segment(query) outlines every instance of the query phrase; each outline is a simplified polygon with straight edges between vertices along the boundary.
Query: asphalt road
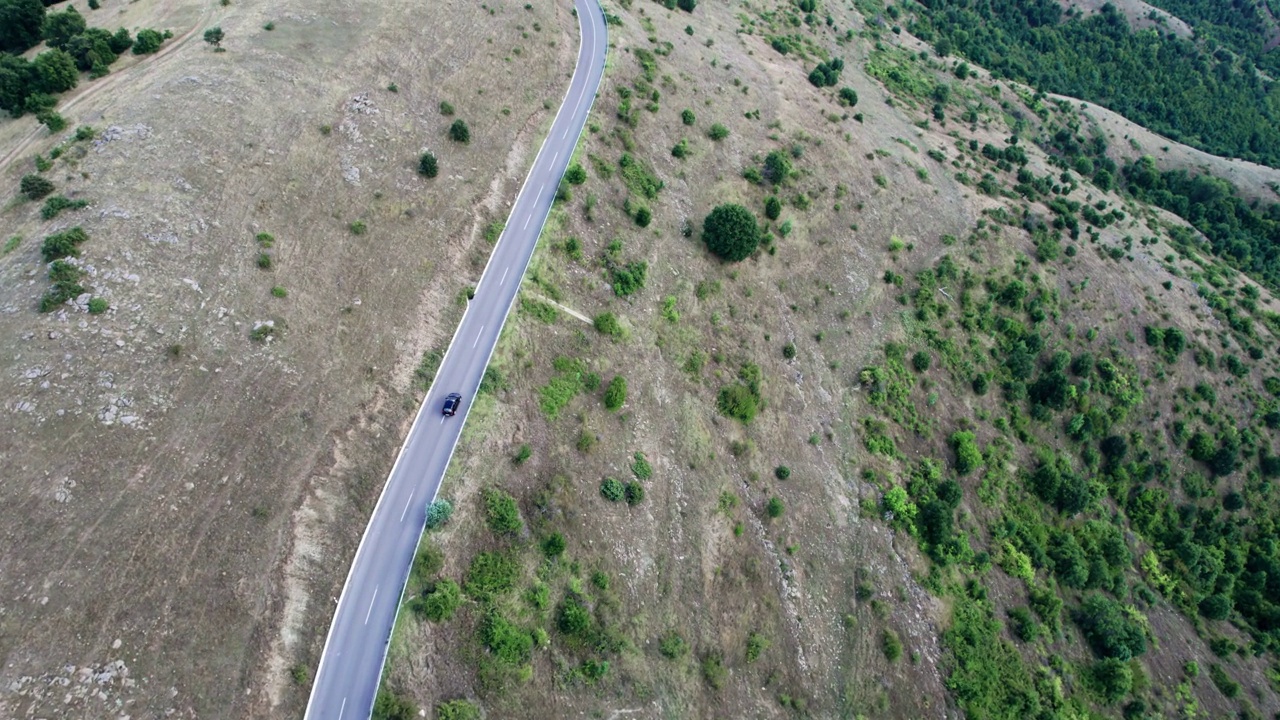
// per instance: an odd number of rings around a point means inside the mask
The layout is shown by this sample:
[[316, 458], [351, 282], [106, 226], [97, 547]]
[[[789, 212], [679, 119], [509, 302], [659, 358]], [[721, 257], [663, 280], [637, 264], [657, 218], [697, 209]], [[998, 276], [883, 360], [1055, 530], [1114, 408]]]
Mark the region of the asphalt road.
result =
[[[574, 0], [580, 26], [580, 48], [570, 87], [517, 198], [502, 234], [400, 453], [363, 536], [338, 603], [315, 678], [305, 717], [309, 720], [365, 720], [370, 717], [402, 594], [424, 525], [426, 506], [436, 495], [470, 407], [520, 285], [558, 187], [586, 121], [603, 73], [607, 47], [606, 23], [596, 0]], [[456, 416], [447, 418], [440, 415], [444, 399], [449, 392], [461, 392], [464, 401]]]

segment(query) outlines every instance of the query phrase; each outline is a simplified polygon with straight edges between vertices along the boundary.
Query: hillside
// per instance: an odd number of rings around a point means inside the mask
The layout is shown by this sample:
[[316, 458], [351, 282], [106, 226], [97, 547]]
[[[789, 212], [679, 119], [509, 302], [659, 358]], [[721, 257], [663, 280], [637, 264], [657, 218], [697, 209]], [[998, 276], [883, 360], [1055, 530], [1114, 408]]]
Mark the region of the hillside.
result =
[[[102, 2], [99, 11], [74, 3], [93, 26], [172, 29], [157, 55], [123, 55], [100, 80], [87, 78], [57, 101], [68, 128], [52, 134], [31, 115], [0, 121], [0, 158], [18, 150], [3, 168], [5, 246], [0, 261], [3, 423], [0, 434], [1, 518], [5, 548], [0, 587], [0, 717], [283, 717], [301, 712], [307, 674], [362, 529], [417, 403], [414, 370], [423, 349], [448, 340], [462, 309], [457, 296], [478, 278], [489, 246], [481, 231], [515, 197], [515, 179], [532, 158], [573, 64], [578, 29], [567, 8], [547, 2], [532, 10], [412, 3]], [[40, 302], [53, 285], [41, 252], [44, 238], [77, 226], [86, 233], [77, 261], [86, 297], [41, 313]], [[43, 218], [47, 198], [31, 202], [17, 192], [26, 174], [46, 178], [58, 196], [88, 204]], [[429, 180], [415, 172], [424, 149], [439, 156], [439, 176]], [[457, 119], [470, 124], [470, 144], [451, 143], [445, 130]], [[220, 54], [201, 38], [213, 25], [226, 33]], [[73, 139], [81, 126], [92, 128], [92, 139]], [[52, 166], [39, 172], [37, 154]]]
[[[702, 2], [690, 13], [638, 0], [609, 7], [614, 54], [579, 160], [586, 174], [555, 213], [444, 487], [453, 519], [427, 535], [392, 652], [383, 717], [449, 702], [439, 716], [482, 706], [489, 716], [820, 717], [1184, 717], [1269, 716], [1280, 709], [1270, 612], [1274, 493], [1275, 345], [1271, 292], [1227, 266], [1177, 215], [1135, 201], [1147, 152], [1158, 172], [1245, 166], [1200, 155], [1110, 117], [1042, 96], [947, 57], [872, 16], [824, 4], [808, 22], [798, 5], [741, 6]], [[718, 261], [704, 245], [704, 217], [725, 202], [745, 205], [765, 228], [761, 248], [741, 263]], [[1275, 170], [1258, 166], [1234, 178], [1252, 198], [1268, 194]], [[832, 55], [845, 61], [829, 88], [809, 82], [814, 67]]]
[[[1273, 148], [1182, 127], [1199, 149], [1176, 143], [1098, 106], [1024, 85], [1015, 65], [985, 68], [924, 5], [772, 1], [607, 2], [612, 50], [594, 113], [444, 483], [452, 517], [426, 534], [394, 640], [377, 717], [1000, 717], [1270, 717], [1280, 712], [1280, 561], [1276, 547], [1280, 358], [1277, 170], [1208, 151], [1265, 159]], [[0, 124], [4, 243], [0, 258], [3, 558], [0, 586], [0, 717], [300, 717], [336, 598], [373, 503], [564, 89], [577, 45], [576, 22], [563, 2], [416, 3], [98, 1], [76, 7], [91, 28], [157, 31], [155, 52], [129, 52]], [[1262, 66], [1271, 61], [1245, 25], [1191, 0], [1162, 1], [1189, 68], [1206, 36]], [[723, 204], [740, 204], [762, 230], [739, 262], [709, 252], [706, 217]], [[1269, 118], [1237, 59], [1211, 65], [1242, 118]], [[1115, 14], [1084, 1], [1096, 30], [1126, 48]], [[1025, 39], [1010, 32], [996, 38], [1016, 59]], [[3, 60], [0, 102], [12, 96], [8, 72], [23, 65]], [[438, 158], [437, 177], [418, 173], [424, 151]], [[1136, 1], [1120, 8], [1138, 26], [1148, 12]], [[468, 124], [469, 143], [448, 139], [457, 120]], [[46, 45], [16, 45], [34, 63]], [[216, 25], [224, 52], [201, 40]]]

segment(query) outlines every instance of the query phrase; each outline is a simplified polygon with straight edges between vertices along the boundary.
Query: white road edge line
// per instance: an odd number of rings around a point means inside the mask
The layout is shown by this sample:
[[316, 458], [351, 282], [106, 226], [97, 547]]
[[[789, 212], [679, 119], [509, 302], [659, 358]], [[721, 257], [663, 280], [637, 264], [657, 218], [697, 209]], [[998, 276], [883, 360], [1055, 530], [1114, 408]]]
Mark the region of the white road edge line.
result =
[[412, 502], [414, 492], [411, 492], [401, 517], [399, 522], [403, 522], [409, 508]]
[[484, 326], [483, 324], [477, 334], [476, 339], [473, 343], [473, 348], [475, 348], [483, 334]]
[[366, 626], [370, 617], [372, 609], [374, 605], [379, 588], [379, 586], [375, 586], [375, 589], [370, 602], [369, 608], [367, 612], [364, 625], [365, 624]]
[[[318, 694], [316, 690], [326, 664], [328, 646], [334, 635], [337, 625], [336, 620], [341, 614], [343, 600], [347, 598], [347, 593], [363, 550], [365, 549], [365, 542], [373, 525], [372, 518], [377, 512], [387, 494], [387, 490], [391, 485], [390, 481], [404, 456], [404, 452], [414, 436], [414, 432], [419, 422], [423, 420], [428, 404], [425, 400], [420, 406], [408, 433], [405, 437], [400, 450], [397, 454], [396, 459], [379, 496], [369, 520], [366, 524], [354, 557], [348, 569], [347, 575], [344, 581], [341, 593], [327, 632], [320, 660], [317, 666], [315, 676], [316, 680], [313, 684], [312, 691], [309, 695], [304, 716], [305, 720], [312, 720], [312, 714]], [[442, 367], [446, 365], [451, 350], [458, 335], [464, 326], [470, 305], [464, 309], [463, 317], [459, 322], [441, 363]], [[575, 72], [583, 51], [587, 23], [579, 22], [579, 60], [575, 60]], [[607, 66], [607, 59], [608, 31], [607, 24], [602, 22], [600, 35], [605, 46], [605, 56], [600, 64], [601, 69]], [[573, 91], [573, 82], [567, 89], [559, 110], [553, 120], [553, 127], [562, 117], [560, 113], [564, 109], [564, 104]], [[483, 272], [479, 286], [484, 287], [484, 280], [492, 266], [492, 260], [496, 253], [491, 254]], [[518, 206], [521, 198], [529, 186], [523, 183], [512, 208]], [[547, 145], [544, 141], [535, 155], [534, 164], [530, 167], [536, 167], [538, 158]], [[507, 308], [503, 318], [504, 323], [514, 304], [514, 296]], [[447, 456], [450, 461], [460, 436], [455, 438], [454, 443]], [[408, 571], [406, 570], [405, 577], [406, 583], [402, 583], [401, 592], [401, 600], [407, 586]], [[485, 361], [485, 367], [491, 361], [495, 348], [491, 348], [488, 356]], [[384, 643], [384, 651], [381, 666], [385, 665], [388, 643]], [[597, 91], [592, 93], [592, 103], [589, 103], [589, 109], [598, 96], [598, 81], [597, 83]], [[531, 262], [531, 257], [525, 262], [521, 270], [521, 276]], [[603, 11], [600, 7], [597, 0], [595, 10], [599, 10], [603, 21]], [[572, 118], [565, 118], [572, 128], [573, 123]], [[435, 489], [437, 493], [444, 477]], [[596, 46], [593, 35], [592, 51]], [[500, 246], [502, 238], [496, 243]], [[434, 501], [434, 493], [430, 499]], [[346, 698], [344, 698], [343, 705], [345, 706]], [[373, 710], [371, 704], [369, 711]]]

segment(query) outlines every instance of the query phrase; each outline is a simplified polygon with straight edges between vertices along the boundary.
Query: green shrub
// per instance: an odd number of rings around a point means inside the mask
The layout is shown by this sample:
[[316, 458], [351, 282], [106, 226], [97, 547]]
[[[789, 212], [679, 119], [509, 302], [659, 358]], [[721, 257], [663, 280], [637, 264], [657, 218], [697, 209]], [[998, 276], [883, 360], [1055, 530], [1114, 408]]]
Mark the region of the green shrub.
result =
[[777, 496], [772, 496], [766, 504], [765, 508], [766, 514], [770, 519], [775, 519], [781, 517], [785, 511], [785, 506], [783, 501]]
[[643, 486], [637, 481], [631, 481], [625, 484], [624, 495], [626, 503], [631, 506], [635, 506], [641, 503], [646, 495]]
[[646, 480], [652, 478], [652, 468], [644, 454], [640, 452], [636, 452], [633, 456], [634, 461], [631, 467], [633, 473], [639, 480]]
[[606, 389], [604, 396], [604, 403], [607, 410], [614, 411], [619, 410], [625, 402], [627, 397], [627, 383], [625, 377], [617, 375], [610, 382]]
[[277, 285], [271, 289], [271, 293], [274, 297], [279, 298], [283, 298], [287, 297], [288, 293], [287, 289], [285, 287]]
[[521, 445], [512, 459], [513, 464], [518, 465], [523, 463], [529, 459], [533, 454], [530, 445], [526, 443]]
[[725, 204], [715, 208], [705, 217], [703, 225], [703, 239], [709, 249], [715, 254], [726, 261], [736, 262], [748, 258], [756, 249], [760, 240], [760, 232], [754, 215], [743, 206], [735, 204]]
[[912, 357], [912, 365], [915, 370], [922, 373], [928, 370], [931, 365], [931, 357], [927, 351], [917, 351]]
[[384, 689], [379, 689], [372, 712], [372, 720], [415, 720], [418, 716], [418, 709], [411, 699], [393, 693]]
[[623, 265], [611, 267], [612, 289], [617, 297], [625, 297], [637, 293], [646, 286], [648, 264], [644, 261], [634, 261]]
[[728, 128], [719, 123], [714, 123], [708, 131], [708, 137], [714, 141], [719, 141], [729, 136], [730, 132]]
[[782, 207], [781, 201], [775, 196], [771, 196], [765, 199], [765, 216], [771, 220], [776, 220], [780, 215]]
[[587, 179], [587, 174], [584, 167], [579, 163], [575, 163], [567, 169], [563, 178], [572, 185], [582, 185]]
[[839, 58], [833, 58], [829, 60], [821, 63], [810, 73], [809, 78], [810, 83], [817, 87], [830, 87], [836, 85], [839, 81], [840, 74], [844, 66], [843, 60]]
[[486, 602], [511, 590], [514, 586], [520, 574], [520, 567], [517, 561], [503, 551], [479, 552], [471, 561], [464, 583], [464, 589], [467, 594], [479, 601]]
[[725, 416], [736, 419], [745, 424], [750, 423], [758, 412], [758, 398], [747, 386], [740, 383], [734, 383], [722, 387], [717, 397], [717, 408]]
[[349, 231], [356, 236], [364, 235], [368, 229], [366, 223], [361, 220], [356, 220], [349, 224]]
[[891, 662], [895, 662], [900, 659], [903, 653], [903, 645], [897, 633], [891, 629], [885, 629], [882, 635], [881, 647], [886, 658]]
[[650, 225], [652, 218], [652, 211], [646, 206], [641, 206], [635, 211], [634, 220], [639, 227], [647, 227]]
[[273, 262], [271, 255], [265, 252], [262, 252], [257, 255], [256, 263], [257, 267], [264, 270], [268, 270], [272, 268]]
[[1238, 696], [1241, 689], [1241, 685], [1227, 674], [1220, 665], [1215, 663], [1210, 665], [1209, 675], [1216, 687], [1228, 698], [1234, 698]]
[[1091, 646], [1100, 657], [1117, 659], [1125, 661], [1143, 654], [1146, 649], [1146, 638], [1144, 628], [1135, 621], [1120, 603], [1095, 592], [1087, 597], [1076, 614], [1076, 621]]
[[611, 502], [618, 502], [623, 500], [625, 496], [625, 485], [620, 481], [611, 477], [607, 477], [602, 480], [600, 487], [601, 495], [607, 500]]
[[767, 637], [755, 632], [751, 632], [747, 636], [745, 657], [748, 664], [755, 662], [760, 656], [771, 644]]
[[601, 333], [615, 339], [623, 339], [625, 336], [625, 330], [615, 314], [611, 312], [597, 314], [593, 320], [593, 324], [596, 330]]
[[80, 253], [78, 246], [88, 240], [88, 234], [78, 226], [46, 237], [41, 246], [42, 257], [46, 263], [66, 257], [78, 257]]
[[566, 548], [566, 542], [562, 534], [557, 532], [546, 537], [541, 544], [542, 551], [547, 558], [552, 559], [556, 558], [563, 554]]
[[36, 113], [37, 121], [46, 126], [51, 133], [60, 132], [66, 128], [67, 122], [64, 117], [55, 111], [51, 110], [45, 110]]
[[672, 630], [659, 641], [659, 651], [664, 657], [674, 660], [679, 659], [688, 653], [689, 648], [687, 643], [676, 631]]
[[456, 142], [466, 144], [470, 142], [470, 131], [468, 126], [463, 120], [459, 119], [453, 122], [449, 128], [448, 133], [449, 138]]
[[462, 601], [460, 586], [455, 581], [448, 579], [443, 579], [436, 582], [430, 592], [426, 593], [414, 607], [417, 612], [432, 622], [438, 623], [451, 620]]
[[482, 500], [484, 504], [487, 524], [491, 531], [498, 535], [516, 535], [524, 528], [516, 501], [512, 495], [498, 488], [486, 488], [482, 493]]
[[785, 480], [789, 478], [791, 474], [790, 469], [784, 465], [780, 465], [775, 468], [774, 474], [776, 478], [780, 480]]
[[89, 300], [87, 309], [90, 314], [101, 314], [106, 312], [110, 308], [109, 303], [105, 298], [99, 297], [95, 297]]
[[723, 659], [718, 652], [712, 652], [703, 657], [700, 666], [704, 680], [713, 690], [719, 690], [723, 688], [728, 676], [728, 672], [723, 663]]
[[851, 107], [856, 106], [858, 99], [857, 93], [852, 88], [846, 87], [840, 90], [838, 95], [840, 104], [846, 106]]
[[480, 638], [498, 662], [510, 666], [521, 666], [530, 661], [534, 642], [531, 633], [511, 622], [496, 609], [489, 609], [480, 625]]
[[468, 701], [463, 699], [456, 699], [436, 705], [436, 720], [481, 720], [480, 708]]
[[442, 526], [447, 523], [451, 516], [453, 511], [453, 507], [449, 500], [440, 499], [433, 501], [427, 506], [426, 517], [426, 529], [431, 530]]
[[448, 116], [454, 115], [455, 109], [448, 101], [441, 101], [439, 104], [439, 111], [441, 115]]
[[55, 185], [49, 180], [38, 175], [29, 174], [22, 177], [20, 184], [20, 192], [30, 200], [38, 200], [52, 193], [55, 189]]
[[79, 209], [87, 206], [88, 202], [84, 200], [71, 200], [63, 196], [59, 195], [47, 199], [41, 210], [42, 219], [49, 220], [53, 219], [64, 210], [73, 209]]
[[955, 461], [955, 471], [962, 476], [968, 474], [984, 463], [982, 454], [978, 447], [973, 432], [959, 431], [952, 434], [950, 441], [956, 456]]
[[152, 54], [159, 50], [165, 37], [159, 32], [153, 29], [146, 28], [138, 31], [133, 44], [132, 49], [133, 54], [137, 55]]
[[425, 152], [419, 157], [418, 173], [428, 178], [435, 178], [438, 174], [438, 162], [436, 156], [430, 152]]

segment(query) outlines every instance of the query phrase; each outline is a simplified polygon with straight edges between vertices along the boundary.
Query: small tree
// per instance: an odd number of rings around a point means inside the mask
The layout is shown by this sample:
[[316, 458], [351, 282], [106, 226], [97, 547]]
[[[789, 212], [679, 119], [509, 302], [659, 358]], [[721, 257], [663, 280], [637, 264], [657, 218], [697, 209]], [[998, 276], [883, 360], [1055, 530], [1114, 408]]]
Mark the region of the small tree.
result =
[[781, 516], [785, 510], [785, 506], [782, 500], [778, 496], [773, 496], [767, 503], [765, 508], [767, 516], [772, 519], [775, 519]]
[[221, 43], [225, 37], [225, 33], [218, 25], [205, 31], [204, 36], [204, 41], [213, 46], [217, 50], [221, 50]]
[[697, 0], [677, 0], [677, 5], [680, 9], [690, 13], [692, 13], [696, 7], [697, 3]]
[[132, 52], [136, 55], [152, 54], [158, 51], [163, 43], [164, 37], [161, 33], [153, 29], [148, 28], [138, 31], [138, 32], [133, 44]]
[[426, 527], [428, 530], [440, 527], [447, 523], [453, 512], [453, 505], [447, 500], [437, 500], [430, 503], [427, 508], [426, 521]]
[[564, 179], [572, 185], [581, 185], [587, 180], [587, 173], [581, 164], [576, 163], [569, 167], [564, 175]]
[[616, 411], [620, 409], [626, 401], [627, 395], [627, 382], [624, 376], [617, 375], [610, 382], [606, 389], [604, 396], [604, 403], [606, 408], [611, 411]]
[[38, 200], [52, 193], [55, 189], [55, 185], [49, 180], [38, 175], [27, 174], [20, 180], [20, 192], [30, 200]]
[[965, 431], [958, 431], [951, 436], [950, 440], [956, 454], [955, 468], [958, 475], [966, 475], [982, 464], [983, 460], [981, 452], [976, 443], [974, 433]]
[[791, 162], [786, 153], [778, 150], [774, 150], [767, 155], [764, 162], [764, 178], [774, 184], [780, 184], [790, 177], [792, 170]]
[[781, 201], [775, 196], [769, 196], [765, 202], [765, 216], [770, 220], [776, 220], [780, 215], [782, 207]]
[[602, 480], [600, 488], [601, 495], [607, 500], [613, 502], [617, 502], [623, 500], [625, 493], [625, 487], [621, 481], [611, 477], [607, 477]]
[[70, 40], [86, 30], [86, 20], [72, 7], [68, 7], [64, 12], [47, 14], [42, 27], [42, 35], [50, 48], [65, 49]]
[[626, 503], [631, 506], [635, 506], [641, 503], [646, 495], [642, 485], [636, 481], [631, 481], [626, 484], [624, 492]]
[[436, 157], [431, 152], [425, 152], [420, 156], [418, 168], [418, 173], [428, 178], [435, 178], [438, 174], [438, 162]]
[[685, 108], [681, 114], [681, 118], [684, 125], [691, 126], [695, 124], [696, 120], [696, 116], [692, 110]]
[[461, 602], [461, 591], [459, 585], [454, 581], [447, 578], [436, 582], [433, 589], [423, 597], [420, 605], [422, 614], [432, 622], [438, 623], [451, 620]]
[[468, 125], [463, 120], [459, 119], [452, 123], [448, 131], [449, 136], [453, 141], [465, 144], [469, 143], [470, 137], [470, 133]]
[[755, 217], [745, 207], [735, 204], [727, 204], [716, 207], [705, 219], [703, 226], [703, 240], [712, 252], [723, 259], [732, 262], [740, 261], [750, 256], [756, 249], [759, 243], [759, 230]]

